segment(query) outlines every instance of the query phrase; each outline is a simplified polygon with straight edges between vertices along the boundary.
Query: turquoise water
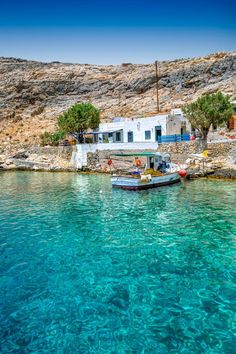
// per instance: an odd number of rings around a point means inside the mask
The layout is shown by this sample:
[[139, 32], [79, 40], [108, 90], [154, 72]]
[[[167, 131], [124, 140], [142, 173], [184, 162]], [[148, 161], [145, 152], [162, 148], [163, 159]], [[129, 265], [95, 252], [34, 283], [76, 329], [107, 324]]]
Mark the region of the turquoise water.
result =
[[13, 172], [0, 174], [0, 324], [0, 352], [5, 353], [220, 353], [234, 353], [236, 346], [235, 328], [236, 292], [236, 182], [199, 180], [142, 192], [111, 190], [109, 176], [66, 174]]

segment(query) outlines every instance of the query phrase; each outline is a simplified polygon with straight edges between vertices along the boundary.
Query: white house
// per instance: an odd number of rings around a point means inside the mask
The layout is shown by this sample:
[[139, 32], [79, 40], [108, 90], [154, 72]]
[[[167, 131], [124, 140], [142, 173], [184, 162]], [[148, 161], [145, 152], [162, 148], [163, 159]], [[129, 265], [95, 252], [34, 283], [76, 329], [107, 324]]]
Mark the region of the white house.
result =
[[94, 136], [94, 142], [97, 143], [153, 143], [158, 142], [158, 137], [161, 136], [190, 133], [191, 127], [188, 121], [184, 117], [181, 109], [173, 109], [170, 114], [160, 114], [155, 116], [143, 118], [128, 118], [118, 117], [114, 118], [112, 122], [108, 123], [101, 123], [98, 130], [93, 132]]
[[[173, 109], [170, 114], [160, 114], [152, 117], [140, 118], [128, 118], [118, 117], [114, 118], [112, 122], [108, 123], [101, 123], [98, 129], [92, 132], [84, 134], [86, 143], [86, 136], [90, 134], [90, 143], [81, 144], [77, 144], [76, 149], [72, 155], [72, 163], [75, 167], [80, 168], [87, 166], [87, 159], [88, 153], [94, 153], [100, 151], [123, 151], [127, 150], [132, 151], [156, 151], [158, 144], [158, 137], [162, 137], [167, 135], [178, 135], [188, 133], [191, 131], [191, 127], [189, 123], [183, 116], [181, 109]], [[91, 134], [93, 138], [91, 143]]]

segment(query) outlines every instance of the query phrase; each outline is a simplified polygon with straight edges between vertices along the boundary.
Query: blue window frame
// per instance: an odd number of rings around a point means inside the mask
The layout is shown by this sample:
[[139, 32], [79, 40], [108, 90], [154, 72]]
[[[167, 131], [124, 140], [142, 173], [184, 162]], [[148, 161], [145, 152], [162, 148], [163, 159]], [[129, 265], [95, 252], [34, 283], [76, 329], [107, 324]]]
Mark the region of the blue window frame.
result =
[[127, 134], [128, 142], [133, 142], [133, 131], [129, 131]]
[[145, 133], [145, 140], [150, 140], [151, 138], [151, 131], [150, 130], [146, 130]]

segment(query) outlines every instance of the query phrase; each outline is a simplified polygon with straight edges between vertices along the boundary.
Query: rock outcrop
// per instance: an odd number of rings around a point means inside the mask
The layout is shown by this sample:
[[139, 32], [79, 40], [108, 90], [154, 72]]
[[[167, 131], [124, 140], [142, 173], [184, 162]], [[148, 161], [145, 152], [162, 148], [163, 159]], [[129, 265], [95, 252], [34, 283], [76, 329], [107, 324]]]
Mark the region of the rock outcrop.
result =
[[0, 171], [7, 170], [23, 170], [46, 171], [53, 171], [51, 172], [60, 171], [75, 171], [76, 169], [73, 165], [71, 161], [72, 152], [74, 148], [73, 146], [66, 146], [52, 147], [48, 146], [46, 147], [31, 147], [25, 150], [18, 151], [15, 155], [10, 155], [8, 156], [4, 155], [0, 155]]
[[[55, 129], [56, 117], [76, 102], [89, 101], [96, 105], [101, 110], [103, 120], [109, 120], [115, 116], [148, 116], [156, 113], [156, 80], [154, 64], [145, 65], [123, 64], [115, 66], [101, 66], [82, 64], [65, 64], [57, 62], [43, 63], [12, 58], [0, 58], [0, 145], [2, 149], [20, 145], [24, 147], [38, 142], [40, 133], [46, 130], [51, 131]], [[175, 107], [179, 107], [188, 102], [193, 100], [202, 93], [220, 90], [232, 97], [235, 95], [236, 61], [236, 53], [218, 53], [201, 58], [185, 59], [159, 62], [159, 71], [160, 105], [163, 112]]]

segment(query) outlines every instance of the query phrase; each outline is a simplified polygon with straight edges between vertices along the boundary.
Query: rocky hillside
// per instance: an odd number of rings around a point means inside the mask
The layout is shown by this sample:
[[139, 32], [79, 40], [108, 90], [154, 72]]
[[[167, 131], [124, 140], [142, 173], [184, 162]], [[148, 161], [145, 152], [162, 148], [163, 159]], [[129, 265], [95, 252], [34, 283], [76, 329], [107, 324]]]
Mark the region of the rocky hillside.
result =
[[[9, 58], [0, 58], [0, 144], [2, 149], [10, 146], [27, 145], [38, 142], [38, 135], [45, 130], [51, 131], [55, 130], [55, 122], [58, 115], [76, 102], [89, 101], [101, 109], [103, 119], [110, 119], [115, 116], [144, 116], [156, 114], [156, 81], [154, 64], [144, 65], [136, 65], [128, 63], [115, 66], [99, 66], [83, 64], [66, 64], [57, 62], [45, 63]], [[236, 93], [236, 52], [232, 53], [217, 53], [206, 57], [159, 62], [159, 69], [160, 105], [163, 112], [175, 107], [179, 107], [205, 92], [212, 92], [220, 90], [234, 98]]]

